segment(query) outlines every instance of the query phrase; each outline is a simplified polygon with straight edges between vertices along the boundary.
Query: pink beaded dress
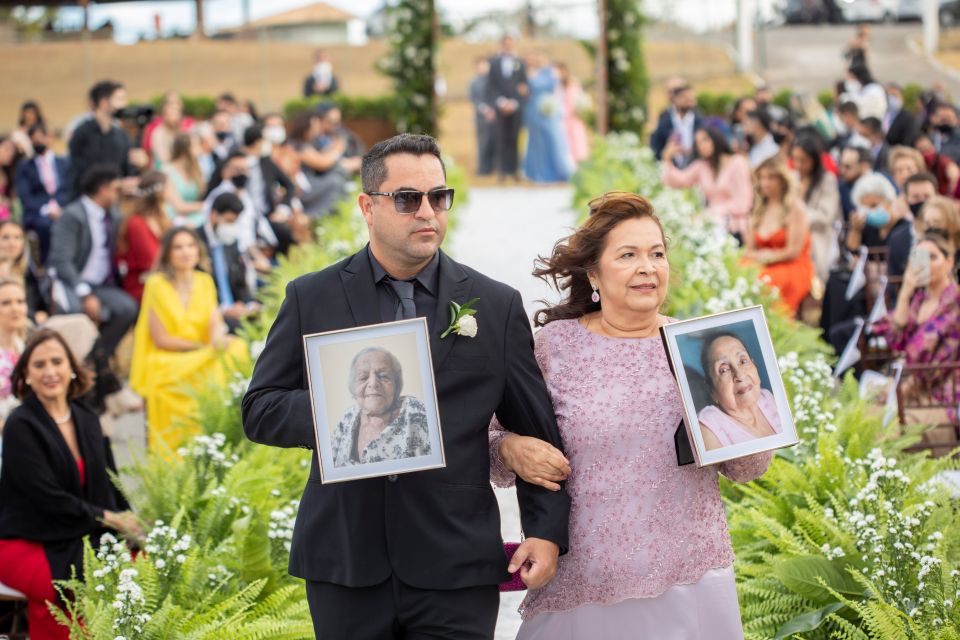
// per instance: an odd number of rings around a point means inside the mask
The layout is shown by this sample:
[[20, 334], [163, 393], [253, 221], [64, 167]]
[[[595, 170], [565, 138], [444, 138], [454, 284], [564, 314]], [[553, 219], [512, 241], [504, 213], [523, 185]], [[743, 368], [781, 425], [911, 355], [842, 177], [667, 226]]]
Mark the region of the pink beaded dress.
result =
[[[638, 339], [611, 338], [592, 333], [574, 319], [551, 322], [535, 335], [535, 353], [552, 397], [567, 456], [573, 469], [565, 487], [571, 498], [569, 551], [559, 559], [557, 576], [543, 588], [529, 592], [521, 606], [523, 621], [517, 640], [554, 640], [634, 638], [665, 640], [737, 640], [743, 637], [732, 565], [734, 558], [718, 483], [718, 472], [737, 482], [751, 481], [764, 473], [772, 456], [764, 453], [705, 468], [677, 465], [673, 434], [681, 422], [681, 402], [660, 338]], [[513, 477], [503, 466], [496, 451], [505, 432], [495, 419], [491, 427], [492, 480], [501, 487], [512, 483]]]

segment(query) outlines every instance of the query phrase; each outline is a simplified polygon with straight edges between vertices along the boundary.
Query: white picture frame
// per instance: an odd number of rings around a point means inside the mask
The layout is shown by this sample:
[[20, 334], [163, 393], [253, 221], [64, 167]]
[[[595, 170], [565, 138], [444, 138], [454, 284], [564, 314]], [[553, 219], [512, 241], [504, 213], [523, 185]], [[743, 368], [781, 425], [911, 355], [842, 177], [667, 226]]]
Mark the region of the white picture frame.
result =
[[[446, 464], [426, 318], [406, 320], [302, 336], [321, 479], [324, 484], [400, 474], [440, 468]], [[370, 438], [379, 426], [383, 427], [377, 436]], [[394, 416], [383, 426], [384, 416]], [[368, 442], [361, 451], [361, 441]]]
[[[703, 467], [758, 453], [796, 445], [799, 440], [762, 306], [755, 306], [742, 309], [666, 324], [660, 330], [671, 369], [677, 382], [683, 406], [684, 422], [696, 465]], [[752, 428], [773, 430], [772, 435], [756, 436], [733, 416], [741, 410], [762, 416]], [[749, 367], [750, 363], [742, 359], [745, 352], [756, 370], [737, 377], [736, 381], [720, 376], [730, 376], [731, 367], [725, 363], [732, 358], [739, 358], [737, 366]], [[716, 375], [709, 379], [704, 370], [705, 366], [714, 368]], [[710, 353], [705, 355], [704, 350], [708, 345]], [[729, 412], [723, 407], [734, 407]]]

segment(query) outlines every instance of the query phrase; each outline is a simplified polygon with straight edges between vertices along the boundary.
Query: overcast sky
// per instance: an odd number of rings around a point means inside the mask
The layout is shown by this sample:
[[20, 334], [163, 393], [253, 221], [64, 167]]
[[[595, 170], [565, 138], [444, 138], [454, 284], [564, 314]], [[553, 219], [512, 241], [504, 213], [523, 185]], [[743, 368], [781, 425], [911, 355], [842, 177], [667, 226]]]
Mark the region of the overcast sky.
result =
[[[93, 5], [91, 9], [91, 26], [97, 26], [109, 18], [114, 22], [118, 41], [133, 42], [141, 33], [152, 34], [154, 16], [160, 14], [163, 31], [189, 32], [193, 29], [195, 18], [194, 2], [190, 0], [171, 0], [163, 2], [133, 2], [116, 5]], [[697, 30], [729, 22], [735, 18], [735, 0], [646, 0], [648, 11], [657, 12], [661, 7], [674, 18]], [[438, 0], [438, 6], [451, 17], [467, 17], [498, 10], [519, 8], [527, 3], [523, 0]], [[583, 21], [583, 14], [591, 15], [592, 0], [534, 0], [535, 6], [557, 6], [554, 16], [575, 18], [570, 28], [578, 31], [579, 36], [590, 37], [597, 24], [592, 20]], [[208, 30], [239, 25], [242, 21], [242, 0], [205, 0], [205, 15]], [[316, 0], [249, 0], [253, 19], [314, 3]], [[383, 4], [383, 0], [326, 0], [330, 4], [363, 18], [370, 14]], [[82, 21], [80, 9], [64, 9], [62, 16], [65, 26], [78, 26]], [[759, 5], [768, 5], [777, 0], [760, 0]]]

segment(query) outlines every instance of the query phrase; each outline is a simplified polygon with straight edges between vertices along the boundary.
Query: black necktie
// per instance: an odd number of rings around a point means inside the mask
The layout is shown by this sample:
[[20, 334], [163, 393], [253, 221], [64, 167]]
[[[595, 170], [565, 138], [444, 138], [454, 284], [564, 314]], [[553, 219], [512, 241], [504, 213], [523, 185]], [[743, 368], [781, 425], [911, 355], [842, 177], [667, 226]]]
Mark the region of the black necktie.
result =
[[399, 299], [399, 304], [396, 311], [395, 320], [402, 320], [416, 318], [417, 314], [414, 298], [414, 282], [389, 279], [387, 281], [396, 293]]

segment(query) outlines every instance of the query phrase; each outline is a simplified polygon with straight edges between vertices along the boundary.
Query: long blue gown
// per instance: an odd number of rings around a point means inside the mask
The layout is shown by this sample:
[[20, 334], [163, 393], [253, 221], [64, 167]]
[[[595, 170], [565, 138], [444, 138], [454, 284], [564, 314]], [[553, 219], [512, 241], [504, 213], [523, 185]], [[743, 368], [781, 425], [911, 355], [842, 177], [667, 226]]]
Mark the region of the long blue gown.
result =
[[[563, 102], [559, 96], [558, 90], [559, 80], [553, 67], [547, 66], [537, 71], [528, 81], [530, 93], [524, 108], [524, 121], [528, 134], [528, 140], [523, 169], [528, 179], [535, 182], [562, 182], [568, 180], [572, 172], [572, 162], [563, 126]], [[545, 108], [547, 104], [553, 108]]]

